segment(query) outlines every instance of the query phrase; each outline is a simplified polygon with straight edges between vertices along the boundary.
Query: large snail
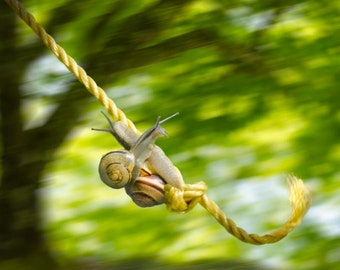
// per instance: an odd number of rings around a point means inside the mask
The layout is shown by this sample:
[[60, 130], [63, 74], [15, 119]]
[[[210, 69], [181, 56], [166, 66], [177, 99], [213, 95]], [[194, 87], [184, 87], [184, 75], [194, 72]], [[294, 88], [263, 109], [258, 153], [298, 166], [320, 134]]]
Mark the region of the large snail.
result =
[[99, 172], [101, 180], [107, 185], [113, 188], [117, 189], [125, 187], [126, 192], [138, 206], [145, 207], [149, 207], [164, 203], [164, 185], [169, 184], [182, 190], [184, 183], [181, 174], [178, 169], [174, 166], [170, 160], [160, 148], [154, 144], [158, 137], [166, 135], [166, 131], [161, 126], [162, 123], [175, 116], [175, 114], [163, 120], [158, 117], [156, 124], [139, 136], [130, 129], [122, 122], [113, 122], [103, 113], [110, 125], [110, 129], [93, 129], [99, 131], [105, 131], [111, 133], [116, 139], [125, 149], [121, 150], [112, 151], [104, 155], [101, 159], [99, 166]]

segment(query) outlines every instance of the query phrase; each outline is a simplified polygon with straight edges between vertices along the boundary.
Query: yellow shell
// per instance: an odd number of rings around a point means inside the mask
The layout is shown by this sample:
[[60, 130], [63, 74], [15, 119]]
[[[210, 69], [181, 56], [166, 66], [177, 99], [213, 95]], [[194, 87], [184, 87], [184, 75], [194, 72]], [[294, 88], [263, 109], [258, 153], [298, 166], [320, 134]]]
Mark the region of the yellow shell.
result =
[[107, 185], [113, 188], [118, 189], [123, 187], [128, 184], [131, 179], [131, 175], [134, 165], [134, 155], [126, 150], [121, 150], [115, 151], [110, 152], [103, 156], [100, 162], [99, 167], [99, 172], [101, 180]]

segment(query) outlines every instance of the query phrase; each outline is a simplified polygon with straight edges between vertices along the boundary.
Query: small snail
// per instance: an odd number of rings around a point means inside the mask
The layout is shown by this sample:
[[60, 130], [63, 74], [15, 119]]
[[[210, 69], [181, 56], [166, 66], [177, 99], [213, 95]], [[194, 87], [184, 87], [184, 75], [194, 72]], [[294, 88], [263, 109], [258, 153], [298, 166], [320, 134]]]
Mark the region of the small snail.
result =
[[179, 171], [159, 147], [154, 144], [158, 137], [166, 135], [166, 131], [161, 126], [161, 124], [178, 114], [175, 114], [163, 120], [158, 117], [156, 124], [139, 136], [130, 129], [122, 122], [113, 122], [103, 113], [110, 125], [110, 129], [92, 129], [99, 131], [105, 131], [111, 133], [126, 150], [122, 150], [112, 151], [104, 155], [101, 159], [99, 166], [99, 173], [103, 182], [109, 186], [116, 189], [125, 187], [126, 192], [133, 200], [138, 205], [142, 207], [148, 207], [164, 203], [164, 184], [170, 184], [178, 188], [182, 189], [184, 184], [182, 177]]
[[100, 177], [104, 183], [113, 188], [118, 189], [126, 186], [132, 177], [132, 172], [135, 162], [133, 154], [125, 150], [120, 151], [114, 151], [110, 152], [103, 156], [100, 162], [100, 166], [99, 171]]
[[126, 192], [138, 206], [143, 207], [149, 207], [157, 205], [164, 203], [164, 188], [165, 182], [157, 175], [149, 175], [147, 176], [141, 176], [137, 177], [133, 184], [127, 185], [125, 188]]

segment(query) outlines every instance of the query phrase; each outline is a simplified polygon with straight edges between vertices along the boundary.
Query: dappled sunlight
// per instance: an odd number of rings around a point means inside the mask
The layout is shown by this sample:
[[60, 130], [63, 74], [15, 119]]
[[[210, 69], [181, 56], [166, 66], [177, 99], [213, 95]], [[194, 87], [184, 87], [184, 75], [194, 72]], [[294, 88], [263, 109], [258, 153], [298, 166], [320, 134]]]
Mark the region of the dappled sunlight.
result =
[[237, 132], [231, 134], [237, 139], [243, 138], [247, 141], [254, 146], [272, 144], [274, 148], [278, 143], [282, 146], [290, 143], [288, 142], [296, 136], [297, 136], [299, 131], [301, 131], [304, 127], [304, 123], [303, 118], [288, 108], [283, 108], [279, 106], [284, 104], [278, 104], [278, 108], [270, 114], [270, 112], [265, 118], [261, 118], [253, 122]]
[[301, 74], [299, 69], [289, 68], [285, 68], [287, 69], [276, 70], [278, 71], [273, 72], [273, 76], [278, 80], [281, 85], [287, 85], [300, 83], [304, 80], [303, 75], [304, 74]]

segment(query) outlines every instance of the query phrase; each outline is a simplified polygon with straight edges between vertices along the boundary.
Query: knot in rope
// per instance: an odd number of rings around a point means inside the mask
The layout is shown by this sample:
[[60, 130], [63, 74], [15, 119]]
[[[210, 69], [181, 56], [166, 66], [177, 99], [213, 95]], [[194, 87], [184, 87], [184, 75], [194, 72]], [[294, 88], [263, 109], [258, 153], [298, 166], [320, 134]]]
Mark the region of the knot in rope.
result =
[[194, 208], [196, 204], [200, 202], [202, 197], [207, 189], [207, 185], [203, 182], [199, 182], [194, 184], [186, 184], [183, 189], [179, 189], [175, 187], [170, 185], [166, 185], [164, 189], [165, 193], [165, 203], [169, 211], [181, 213], [185, 213], [189, 211]]

